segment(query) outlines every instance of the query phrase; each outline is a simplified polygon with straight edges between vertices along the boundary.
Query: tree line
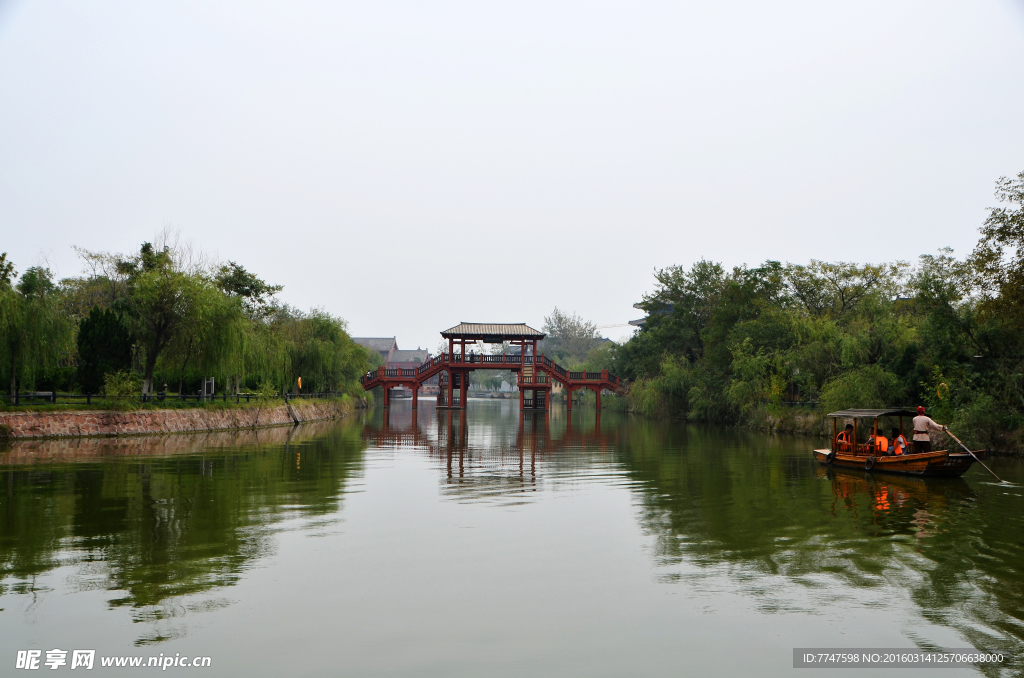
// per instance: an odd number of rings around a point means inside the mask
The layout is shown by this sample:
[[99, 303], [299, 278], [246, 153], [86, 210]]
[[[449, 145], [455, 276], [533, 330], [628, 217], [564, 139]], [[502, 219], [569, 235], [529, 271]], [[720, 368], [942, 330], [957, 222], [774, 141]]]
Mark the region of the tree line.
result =
[[785, 419], [788, 403], [801, 402], [815, 405], [819, 413], [848, 408], [924, 404], [934, 416], [979, 444], [1006, 449], [1024, 446], [1024, 172], [997, 182], [996, 198], [1004, 205], [992, 209], [980, 230], [982, 236], [970, 256], [958, 260], [949, 249], [921, 256], [915, 266], [905, 261], [871, 264], [813, 261], [807, 264], [786, 264], [776, 261], [726, 270], [721, 264], [702, 260], [689, 267], [673, 266], [655, 272], [656, 288], [639, 304], [647, 313], [645, 325], [625, 344], [611, 348], [610, 369], [631, 381], [627, 402], [634, 411], [722, 423], [763, 425]]
[[102, 393], [114, 377], [136, 381], [139, 393], [163, 392], [196, 393], [205, 377], [213, 377], [221, 392], [294, 390], [298, 377], [303, 378], [303, 390], [361, 392], [357, 379], [367, 367], [368, 353], [349, 338], [344, 321], [317, 308], [305, 313], [276, 299], [283, 286], [271, 285], [235, 262], [216, 265], [188, 247], [171, 243], [164, 234], [157, 244], [145, 242], [137, 252], [128, 255], [78, 250], [87, 266], [84, 275], [56, 281], [48, 267], [32, 266], [19, 275], [5, 254], [0, 255], [0, 380], [11, 390], [52, 390]]

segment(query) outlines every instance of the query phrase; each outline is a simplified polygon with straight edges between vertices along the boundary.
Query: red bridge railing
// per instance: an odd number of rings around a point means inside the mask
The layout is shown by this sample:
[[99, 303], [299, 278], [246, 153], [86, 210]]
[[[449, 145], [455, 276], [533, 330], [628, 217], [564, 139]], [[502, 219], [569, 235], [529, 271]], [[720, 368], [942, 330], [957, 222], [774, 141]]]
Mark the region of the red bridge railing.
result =
[[[536, 364], [542, 369], [547, 369], [561, 377], [565, 382], [586, 382], [591, 381], [606, 382], [616, 386], [621, 385], [621, 379], [606, 372], [568, 371], [550, 359], [544, 356], [498, 355], [471, 353], [464, 354], [458, 353], [453, 354], [443, 353], [413, 368], [390, 368], [380, 367], [376, 370], [368, 372], [360, 378], [360, 383], [365, 387], [369, 384], [379, 381], [384, 382], [390, 379], [410, 379], [417, 382], [425, 374], [445, 365], [459, 365], [478, 364], [490, 367], [501, 365], [516, 366]], [[537, 381], [527, 381], [520, 375], [519, 383], [547, 383], [551, 380], [544, 375], [538, 374], [533, 377]]]

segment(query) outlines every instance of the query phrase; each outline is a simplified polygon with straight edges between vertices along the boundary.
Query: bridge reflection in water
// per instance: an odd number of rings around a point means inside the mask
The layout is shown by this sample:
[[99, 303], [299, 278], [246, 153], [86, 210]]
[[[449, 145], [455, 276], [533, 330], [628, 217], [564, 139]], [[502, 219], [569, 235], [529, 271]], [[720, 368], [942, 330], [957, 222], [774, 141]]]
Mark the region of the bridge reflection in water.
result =
[[[812, 440], [630, 417], [613, 412], [520, 412], [513, 403], [482, 400], [461, 411], [394, 406], [363, 431], [367, 448], [401, 449], [431, 458], [439, 475], [441, 497], [458, 502], [542, 506], [561, 489], [586, 493], [596, 486], [627, 489], [641, 529], [652, 540], [646, 546], [658, 583], [679, 585], [693, 605], [712, 611], [729, 608], [725, 600], [736, 595], [763, 617], [751, 617], [766, 635], [778, 627], [805, 634], [818, 627], [854, 629], [865, 638], [876, 631], [895, 645], [959, 642], [979, 648], [997, 648], [1014, 655], [1024, 652], [1019, 630], [1024, 608], [1024, 589], [1017, 566], [1024, 546], [1017, 491], [959, 479], [918, 479], [824, 468], [808, 460]], [[962, 640], [952, 642], [946, 628]]]
[[[610, 458], [617, 448], [622, 428], [618, 426], [602, 427], [601, 410], [583, 412], [519, 410], [516, 417], [514, 402], [481, 400], [471, 416], [469, 410], [443, 409], [421, 404], [417, 410], [397, 405], [383, 411], [380, 422], [364, 426], [364, 440], [368, 446], [380, 449], [413, 450], [424, 453], [442, 468], [446, 479], [442, 491], [448, 496], [464, 499], [489, 499], [510, 495], [524, 495], [538, 490], [538, 471], [545, 465], [551, 466], [556, 475], [564, 475], [569, 465], [578, 473], [578, 466], [594, 456]], [[510, 417], [517, 423], [508, 426]]]
[[[979, 474], [959, 479], [919, 479], [822, 468], [808, 456], [815, 441], [593, 411], [522, 411], [511, 401], [473, 400], [468, 410], [438, 410], [427, 401], [416, 413], [405, 403], [341, 421], [227, 434], [0, 443], [0, 620], [0, 631], [11, 647], [33, 647], [40, 630], [73, 643], [83, 627], [113, 647], [147, 646], [170, 654], [220, 633], [220, 665], [237, 667], [234, 676], [262, 675], [278, 656], [274, 674], [288, 672], [300, 635], [316, 673], [337, 673], [337, 656], [344, 656], [350, 674], [405, 675], [437, 659], [435, 647], [450, 661], [437, 674], [497, 675], [496, 652], [535, 658], [503, 675], [546, 673], [552, 664], [583, 667], [579, 675], [668, 675], [716, 648], [728, 675], [788, 675], [791, 638], [854, 639], [863, 646], [977, 647], [1024, 656], [1024, 520], [1020, 510], [1024, 463], [996, 457], [993, 468], [1014, 485], [992, 484]], [[765, 671], [736, 646], [774, 653]], [[405, 660], [382, 671], [380, 647]], [[707, 664], [690, 673], [717, 675], [723, 668]], [[563, 653], [548, 654], [561, 639]]]

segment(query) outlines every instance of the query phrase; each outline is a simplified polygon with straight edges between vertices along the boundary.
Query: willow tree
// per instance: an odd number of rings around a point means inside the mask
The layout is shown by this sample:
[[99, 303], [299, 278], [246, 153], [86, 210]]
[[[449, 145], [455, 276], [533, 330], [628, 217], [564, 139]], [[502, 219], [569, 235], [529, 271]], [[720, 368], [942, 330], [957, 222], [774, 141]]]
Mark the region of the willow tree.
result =
[[321, 310], [315, 309], [307, 314], [286, 306], [276, 308], [269, 318], [262, 336], [262, 347], [268, 351], [262, 358], [267, 371], [275, 375], [275, 383], [287, 388], [294, 386], [297, 378], [301, 377], [310, 390], [329, 391], [355, 390], [358, 386], [358, 378], [367, 367], [368, 355], [364, 349], [353, 342], [347, 332], [345, 322]]
[[63, 311], [60, 297], [49, 270], [41, 267], [30, 267], [14, 285], [15, 272], [8, 262], [4, 261], [4, 275], [0, 277], [0, 361], [0, 367], [9, 381], [11, 395], [15, 393], [19, 384], [34, 385], [36, 380], [57, 366], [60, 361], [74, 354], [74, 326]]
[[[221, 371], [226, 374], [231, 389], [237, 392], [253, 367], [263, 373], [261, 383], [280, 383], [284, 381], [282, 373], [277, 379], [268, 379], [266, 373], [272, 365], [281, 366], [281, 342], [266, 332], [267, 326], [266, 320], [273, 314], [276, 308], [274, 296], [284, 288], [280, 285], [271, 285], [236, 262], [230, 261], [217, 269], [213, 277], [214, 283], [234, 311], [231, 315], [237, 322], [231, 324], [224, 318], [217, 325], [221, 346], [231, 346], [233, 350], [222, 354], [223, 360], [218, 361]], [[248, 321], [243, 323], [242, 312]], [[224, 311], [228, 307], [222, 304]]]
[[180, 393], [186, 370], [190, 368], [207, 374], [226, 375], [231, 390], [236, 390], [245, 374], [245, 350], [248, 320], [238, 299], [228, 297], [208, 281], [196, 287], [191, 316], [170, 341], [161, 360], [164, 374], [178, 370]]

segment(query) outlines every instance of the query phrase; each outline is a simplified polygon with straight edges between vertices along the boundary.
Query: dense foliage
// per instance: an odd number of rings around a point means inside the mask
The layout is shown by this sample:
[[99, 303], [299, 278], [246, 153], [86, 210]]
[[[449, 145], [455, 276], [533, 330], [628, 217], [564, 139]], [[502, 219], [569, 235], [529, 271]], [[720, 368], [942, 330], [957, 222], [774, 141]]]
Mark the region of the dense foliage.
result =
[[16, 283], [16, 271], [4, 255], [0, 260], [0, 378], [13, 390], [19, 382], [31, 384], [42, 378], [58, 373], [68, 355], [73, 354], [75, 346], [75, 325], [64, 311], [60, 292], [54, 284], [49, 269], [31, 266]]
[[93, 307], [88, 317], [82, 320], [79, 326], [77, 341], [78, 356], [77, 373], [78, 386], [84, 393], [95, 394], [104, 391], [105, 377], [110, 374], [130, 370], [132, 360], [132, 339], [129, 331], [115, 311]]
[[998, 181], [997, 198], [1007, 206], [991, 209], [976, 250], [964, 260], [955, 259], [950, 249], [920, 257], [916, 267], [904, 262], [869, 265], [813, 261], [804, 266], [769, 261], [756, 268], [738, 267], [730, 271], [713, 262], [701, 261], [688, 268], [674, 266], [656, 272], [656, 287], [640, 304], [649, 315], [644, 328], [612, 353], [612, 370], [631, 381], [628, 404], [636, 411], [717, 422], [764, 425], [785, 418], [788, 403], [811, 402], [820, 413], [848, 407], [925, 404], [936, 419], [956, 427], [979, 444], [1017, 449], [1024, 426], [1024, 203], [1024, 175]]
[[12, 264], [0, 254], [0, 376], [11, 390], [71, 390], [94, 393], [102, 390], [109, 374], [132, 372], [140, 376], [142, 393], [161, 391], [195, 393], [204, 378], [214, 377], [219, 392], [295, 390], [297, 378], [303, 377], [303, 390], [361, 392], [357, 378], [367, 367], [368, 355], [347, 335], [345, 321], [319, 310], [303, 313], [274, 299], [282, 287], [268, 284], [233, 261], [223, 266], [212, 266], [186, 248], [145, 242], [136, 255], [123, 255], [80, 251], [89, 268], [88, 274], [54, 283], [49, 269], [33, 266], [19, 278]]

